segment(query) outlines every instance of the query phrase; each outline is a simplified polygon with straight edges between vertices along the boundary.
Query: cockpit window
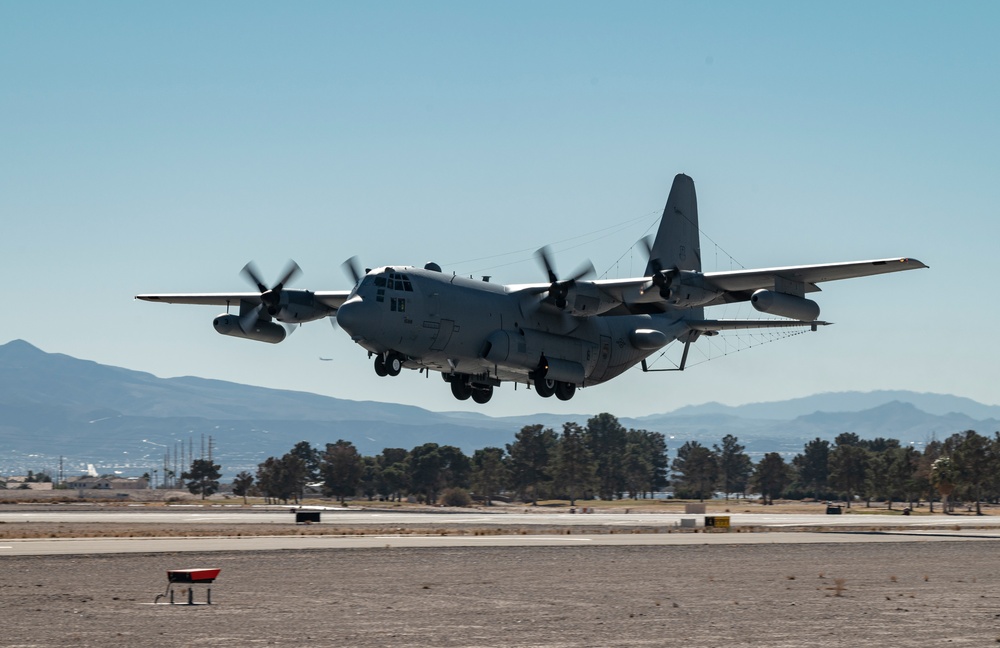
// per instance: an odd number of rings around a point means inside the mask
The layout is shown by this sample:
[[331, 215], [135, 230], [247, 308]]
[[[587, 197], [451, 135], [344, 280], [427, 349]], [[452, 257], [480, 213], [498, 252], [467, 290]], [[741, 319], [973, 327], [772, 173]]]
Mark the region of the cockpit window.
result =
[[390, 272], [387, 280], [383, 277], [378, 278], [386, 285], [388, 289], [393, 290], [411, 292], [413, 291], [412, 284], [407, 275], [400, 273]]

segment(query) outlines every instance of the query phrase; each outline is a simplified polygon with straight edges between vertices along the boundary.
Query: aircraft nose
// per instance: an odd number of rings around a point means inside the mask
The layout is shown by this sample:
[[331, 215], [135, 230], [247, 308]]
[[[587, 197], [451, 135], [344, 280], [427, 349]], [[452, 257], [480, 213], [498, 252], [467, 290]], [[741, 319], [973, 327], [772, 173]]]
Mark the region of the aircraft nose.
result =
[[364, 336], [364, 332], [371, 329], [375, 323], [373, 316], [374, 312], [370, 304], [366, 304], [360, 297], [355, 296], [340, 306], [336, 315], [337, 323], [356, 340]]

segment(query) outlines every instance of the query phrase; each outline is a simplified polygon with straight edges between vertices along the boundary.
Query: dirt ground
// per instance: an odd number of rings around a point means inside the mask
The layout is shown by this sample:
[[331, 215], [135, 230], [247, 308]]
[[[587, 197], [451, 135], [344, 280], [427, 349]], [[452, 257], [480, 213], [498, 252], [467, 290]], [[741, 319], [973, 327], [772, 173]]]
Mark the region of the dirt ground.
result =
[[[378, 549], [95, 556], [5, 557], [0, 560], [0, 645], [7, 646], [399, 646], [405, 647], [584, 646], [859, 646], [995, 645], [1000, 639], [1000, 562], [995, 560], [998, 541], [932, 543], [729, 546]], [[153, 605], [155, 595], [165, 590], [167, 568], [222, 567], [211, 606]], [[196, 600], [204, 601], [203, 588], [196, 588]]]

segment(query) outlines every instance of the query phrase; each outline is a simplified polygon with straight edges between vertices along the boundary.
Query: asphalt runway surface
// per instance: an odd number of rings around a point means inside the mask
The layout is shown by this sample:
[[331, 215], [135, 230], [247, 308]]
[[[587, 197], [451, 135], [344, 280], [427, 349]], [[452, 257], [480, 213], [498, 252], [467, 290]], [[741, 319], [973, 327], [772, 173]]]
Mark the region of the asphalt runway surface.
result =
[[[0, 527], [23, 529], [76, 528], [219, 530], [221, 534], [202, 537], [44, 538], [0, 540], [0, 646], [296, 646], [509, 647], [694, 646], [993, 645], [1000, 639], [1000, 571], [994, 558], [1000, 546], [1000, 520], [991, 517], [856, 515], [731, 515], [735, 527], [729, 531], [678, 529], [679, 520], [704, 516], [679, 514], [412, 513], [326, 510], [319, 525], [295, 527], [287, 510], [218, 508], [29, 510], [16, 507], [0, 512]], [[212, 605], [153, 604], [166, 587], [165, 570], [215, 566], [223, 570], [212, 588]], [[194, 601], [205, 603], [207, 586], [195, 585]], [[176, 601], [187, 601], [184, 586], [175, 586]], [[350, 527], [362, 531], [358, 536], [338, 532]]]

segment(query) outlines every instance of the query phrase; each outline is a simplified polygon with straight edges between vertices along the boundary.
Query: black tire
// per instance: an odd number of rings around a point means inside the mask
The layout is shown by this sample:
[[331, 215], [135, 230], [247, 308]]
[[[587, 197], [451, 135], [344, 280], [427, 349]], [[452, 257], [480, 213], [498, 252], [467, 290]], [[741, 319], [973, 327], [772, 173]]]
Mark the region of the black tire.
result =
[[472, 389], [471, 396], [474, 401], [478, 404], [485, 404], [490, 401], [493, 395], [493, 385], [488, 385], [485, 387]]
[[379, 354], [375, 356], [374, 363], [374, 367], [375, 371], [378, 376], [383, 377], [387, 376], [388, 374], [387, 368], [383, 356]]
[[473, 394], [472, 390], [468, 383], [456, 376], [450, 382], [452, 394], [457, 399], [461, 401], [468, 400]]
[[385, 361], [385, 367], [389, 376], [397, 376], [400, 374], [402, 367], [402, 360], [397, 354], [389, 354]]
[[556, 383], [555, 381], [543, 378], [535, 378], [534, 383], [535, 389], [539, 396], [545, 398], [549, 398], [555, 393]]
[[555, 394], [559, 400], [566, 401], [570, 400], [574, 396], [576, 388], [574, 384], [563, 382], [557, 382], [555, 388]]

